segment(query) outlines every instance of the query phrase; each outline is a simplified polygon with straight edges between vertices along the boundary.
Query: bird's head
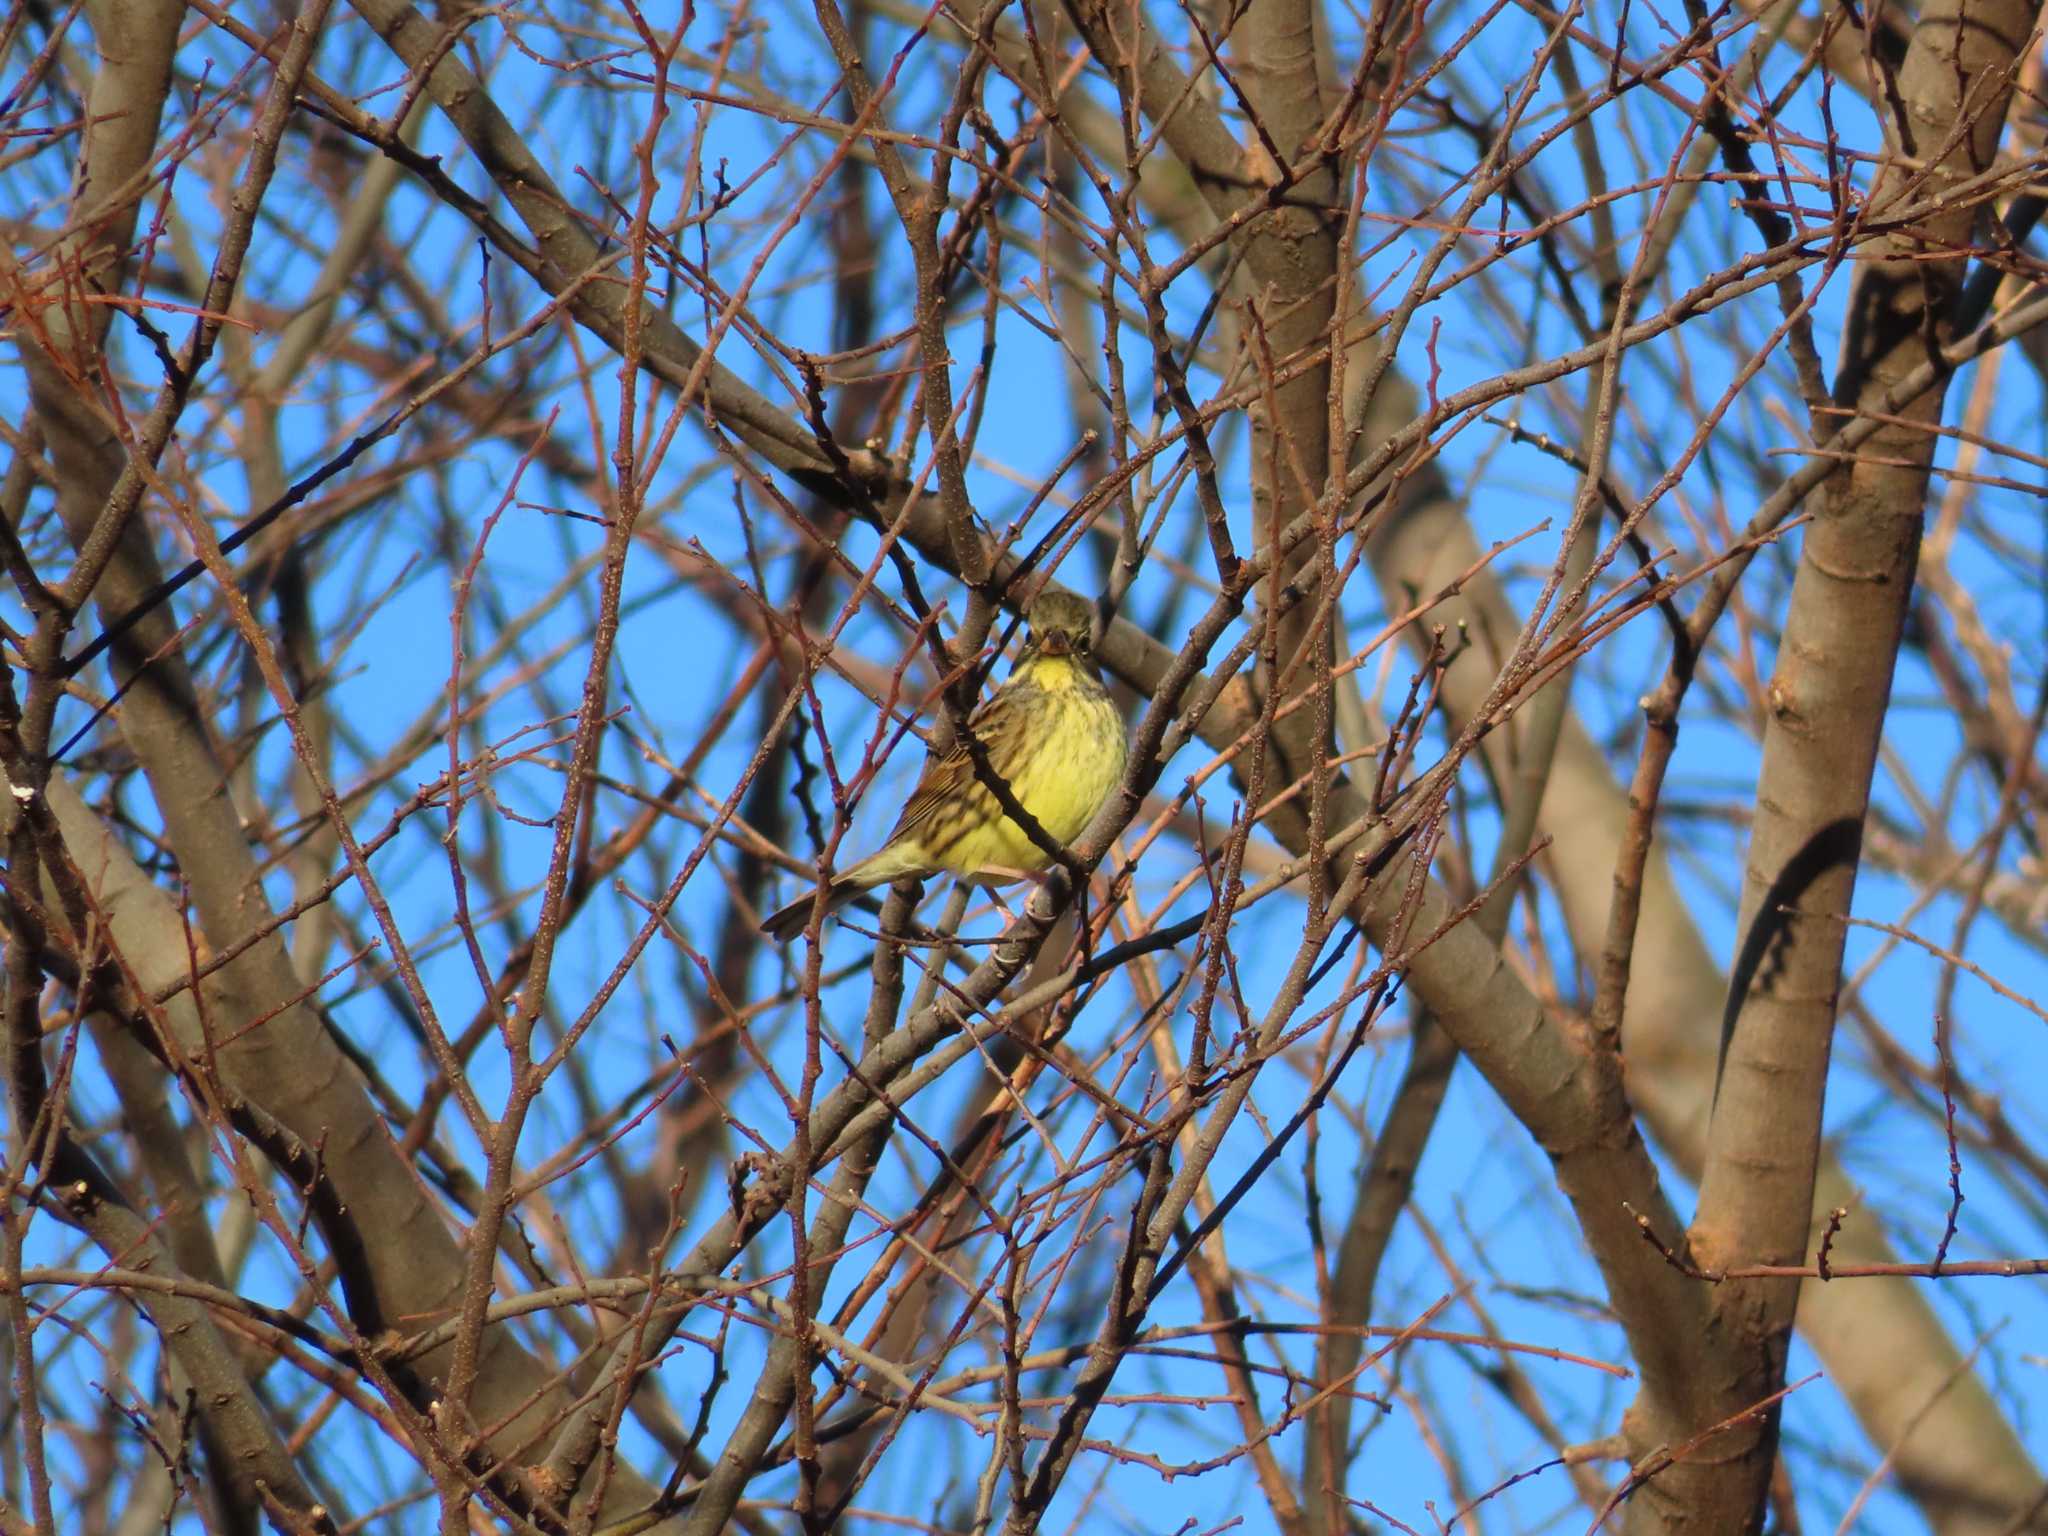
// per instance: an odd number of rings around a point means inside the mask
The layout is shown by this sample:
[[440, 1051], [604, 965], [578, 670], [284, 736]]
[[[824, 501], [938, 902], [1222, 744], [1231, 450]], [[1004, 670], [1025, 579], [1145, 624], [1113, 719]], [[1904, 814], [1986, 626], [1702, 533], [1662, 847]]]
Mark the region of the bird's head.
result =
[[1027, 614], [1029, 630], [1025, 656], [1090, 658], [1093, 607], [1087, 600], [1073, 593], [1055, 590], [1044, 593], [1032, 605]]

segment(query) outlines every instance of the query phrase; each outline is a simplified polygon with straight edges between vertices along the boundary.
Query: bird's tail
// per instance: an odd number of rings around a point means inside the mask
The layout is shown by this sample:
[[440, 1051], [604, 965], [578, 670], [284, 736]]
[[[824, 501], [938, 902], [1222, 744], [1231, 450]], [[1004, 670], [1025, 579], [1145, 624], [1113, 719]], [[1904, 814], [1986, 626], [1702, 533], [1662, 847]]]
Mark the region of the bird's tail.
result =
[[[778, 943], [789, 943], [801, 934], [810, 920], [816, 899], [816, 891], [810, 891], [768, 916], [761, 925], [761, 933]], [[856, 880], [850, 874], [836, 877], [826, 889], [824, 912], [829, 915], [847, 904], [868, 887], [868, 882]]]
[[[927, 876], [935, 871], [915, 840], [899, 837], [836, 876], [827, 888], [825, 911], [827, 915], [840, 909], [865, 891], [889, 884], [908, 875]], [[763, 922], [761, 932], [777, 942], [786, 943], [801, 933], [809, 920], [816, 894], [808, 894], [775, 912]]]

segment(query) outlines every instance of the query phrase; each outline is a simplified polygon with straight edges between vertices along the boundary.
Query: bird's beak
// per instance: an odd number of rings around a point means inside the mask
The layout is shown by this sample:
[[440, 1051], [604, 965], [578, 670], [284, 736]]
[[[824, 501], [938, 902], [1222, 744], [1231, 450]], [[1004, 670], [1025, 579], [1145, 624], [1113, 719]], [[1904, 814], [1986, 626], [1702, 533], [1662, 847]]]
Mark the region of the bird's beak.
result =
[[1041, 654], [1049, 656], [1066, 656], [1073, 653], [1073, 644], [1071, 638], [1063, 631], [1053, 630], [1042, 636], [1040, 647]]

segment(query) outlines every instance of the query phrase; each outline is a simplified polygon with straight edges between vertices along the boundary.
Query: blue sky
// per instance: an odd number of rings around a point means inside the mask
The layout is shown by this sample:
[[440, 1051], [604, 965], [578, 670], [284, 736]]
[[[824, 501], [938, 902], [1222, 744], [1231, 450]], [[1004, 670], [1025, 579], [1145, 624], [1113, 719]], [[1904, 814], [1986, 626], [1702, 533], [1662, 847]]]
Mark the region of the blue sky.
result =
[[[359, 623], [338, 659], [337, 708], [361, 739], [341, 743], [336, 779], [349, 784], [444, 697], [450, 657], [446, 543], [463, 550], [502, 497], [513, 501], [490, 535], [479, 594], [512, 614], [549, 593], [600, 546], [588, 485], [517, 464], [532, 434], [511, 433], [334, 535], [334, 571], [313, 596], [330, 629]], [[1400, 1325], [1451, 1295], [1438, 1326], [1470, 1331], [1478, 1306], [1505, 1338], [1615, 1362], [1625, 1349], [1542, 1156], [1475, 1074], [1461, 1068], [1417, 1188], [1424, 1225], [1404, 1220], [1382, 1273], [1379, 1317]], [[760, 570], [780, 604], [801, 547], [690, 424], [654, 473], [613, 682], [626, 727], [607, 742], [606, 771], [650, 790], [683, 757], [751, 652], [704, 596], [677, 582], [654, 541], [701, 551], [749, 588]], [[1358, 1492], [1418, 1530], [1549, 1453], [1499, 1401], [1478, 1351], [1418, 1342], [1369, 1387], [1388, 1396], [1355, 1465]], [[1667, 842], [1709, 943], [1726, 956], [1750, 785], [1758, 726], [1727, 686], [1726, 654], [1704, 679], [1668, 790]], [[584, 213], [599, 210], [593, 183], [629, 199], [643, 102], [601, 61], [569, 74], [522, 57], [495, 20], [477, 26], [494, 90]], [[1654, 481], [1775, 317], [1767, 291], [1629, 357], [1614, 476], [1637, 492]], [[1005, 310], [970, 485], [984, 521], [1004, 526], [1076, 441], [1057, 347]], [[729, 890], [708, 862], [671, 914], [680, 942], [655, 944], [578, 1054], [601, 1106], [638, 1088], [687, 1030], [699, 984], [690, 954], [712, 948]], [[1928, 1252], [1946, 1207], [1941, 1130], [1878, 1091], [1856, 1037], [1844, 1031], [1829, 1115], [1843, 1159], [1871, 1180], [1905, 1254]], [[1416, 317], [1399, 362], [1419, 380], [1433, 324], [1443, 393], [1579, 342], [1532, 253], [1496, 268], [1485, 306], [1466, 288]], [[1178, 1478], [1098, 1453], [1076, 1465], [1047, 1529], [1272, 1529], [1245, 1465]], [[1985, 486], [1949, 564], [2009, 651], [2023, 706], [2041, 687], [2040, 498]], [[1476, 424], [1443, 451], [1483, 541], [1551, 525], [1502, 561], [1513, 592], [1527, 598], [1554, 557], [1573, 482], [1556, 461]], [[1740, 525], [1788, 461], [1746, 453], [1793, 443], [1780, 407], [1798, 398], [1774, 361], [1649, 524], [1688, 546], [1687, 519]], [[1300, 1138], [1225, 1228], [1247, 1306], [1278, 1322], [1312, 1316], [1315, 1281]], [[478, 681], [508, 685], [463, 750], [506, 740], [574, 707], [593, 615], [594, 572], [531, 624], [525, 655], [550, 658], [523, 680], [506, 660]], [[1929, 1288], [1960, 1340], [1988, 1337], [1986, 1366], [2030, 1433], [2044, 1408], [2039, 1284], [1976, 1281]], [[555, 979], [552, 1014], [574, 1017], [695, 839], [684, 827], [654, 843], [570, 931]], [[1401, 1008], [1370, 1035], [1317, 1127], [1316, 1174], [1324, 1224], [1342, 1222], [1363, 1127], [1378, 1123], [1406, 1055]], [[1956, 755], [1956, 730], [1922, 661], [1907, 657], [1897, 683], [1880, 804], [1910, 830]], [[1809, 1528], [1831, 1527], [1855, 1495], [1872, 1453], [1822, 1381], [1795, 1393], [1785, 1417]], [[2031, 1132], [2040, 1022], [1966, 978], [1958, 989], [1958, 1059]], [[822, 219], [809, 219], [776, 246], [754, 287], [753, 315], [787, 344], [821, 352], [834, 346]], [[549, 813], [561, 783], [554, 763], [502, 765], [463, 825], [469, 852], [499, 855], [515, 890], [542, 872], [550, 834], [514, 819]], [[909, 1514], [971, 1496], [989, 1446], [948, 1422], [910, 1429], [861, 1501]], [[473, 323], [484, 269], [473, 233], [403, 185], [385, 222], [459, 328]], [[1090, 1434], [1180, 1467], [1217, 1455], [1240, 1435], [1222, 1406], [1112, 1402]], [[1662, 673], [1664, 640], [1650, 621], [1626, 628], [1582, 669], [1574, 699], [1593, 731], [1627, 738], [1635, 699]], [[278, 304], [305, 290], [334, 224], [328, 197], [283, 183], [251, 286]], [[709, 225], [718, 280], [737, 283], [825, 142], [812, 133]], [[619, 401], [613, 361], [587, 336], [588, 395], [551, 337], [540, 398], [563, 409], [553, 432], [584, 462], [604, 461]], [[403, 833], [376, 865], [408, 933], [433, 934], [453, 912], [442, 822], [430, 816]], [[813, 23], [795, 10], [757, 13], [734, 59], [803, 107], [831, 110]], [[366, 375], [341, 358], [311, 374], [284, 411], [289, 474], [316, 463], [337, 425], [382, 409]], [[1012, 1196], [1105, 1145], [1084, 1101], [1057, 1099], [1048, 1080], [996, 1187]], [[1633, 1388], [1581, 1363], [1517, 1359], [1572, 1441], [1612, 1433]], [[404, 1092], [417, 1092], [424, 1063], [364, 968], [326, 990], [337, 1020]], [[1960, 1258], [2040, 1250], [2039, 1191], [2015, 1199], [1967, 1162]], [[1394, 141], [1372, 207], [1405, 216], [1426, 211], [1444, 167], [1470, 163], [1469, 140], [1420, 128]], [[1315, 1073], [1314, 1039], [1269, 1067], [1214, 1170], [1219, 1191], [1256, 1155]], [[1909, 1050], [1929, 1056], [1936, 962], [1895, 947], [1861, 997]], [[1639, 92], [1603, 121], [1614, 180], [1653, 180], [1675, 148], [1674, 114]], [[1756, 241], [1710, 187], [1647, 310]], [[1292, 951], [1300, 907], [1283, 898], [1249, 913], [1237, 931], [1238, 980], [1255, 1015]], [[790, 129], [736, 107], [704, 107], [702, 169], [738, 185]], [[1587, 1524], [1562, 1471], [1549, 1470], [1488, 1501], [1482, 1529], [1578, 1530]], [[1137, 1101], [1155, 1065], [1124, 1037], [1132, 995], [1120, 979], [1093, 995], [1071, 1038], [1078, 1053], [1128, 1052], [1124, 1090]], [[1858, 912], [1948, 943], [1957, 908], [1871, 869], [1859, 884]], [[1506, 11], [1483, 34], [1448, 91], [1516, 78], [1540, 38], [1528, 18]], [[616, 1229], [604, 1163], [591, 1163], [550, 1192], [587, 1255], [603, 1254]], [[599, 14], [517, 17], [520, 44], [554, 56], [598, 60], [620, 39]], [[2036, 452], [2048, 447], [2038, 378], [2007, 358], [1988, 432]], [[431, 334], [417, 294], [392, 283], [357, 323], [353, 340], [405, 353]], [[2042, 954], [1986, 921], [1971, 930], [1969, 955], [2022, 994], [2042, 992]], [[226, 438], [189, 429], [183, 442], [228, 525], [247, 513], [247, 490]], [[560, 1079], [543, 1097], [521, 1152], [531, 1168], [588, 1125], [592, 1107]], [[447, 942], [421, 944], [436, 1010], [459, 1024], [481, 999], [468, 956]], [[907, 56], [895, 110], [911, 122], [951, 85], [957, 51], [926, 38]], [[322, 71], [365, 95], [400, 72], [351, 22], [322, 52]], [[863, 804], [845, 851], [873, 847], [917, 768], [915, 743], [903, 744]], [[700, 811], [726, 797], [760, 738], [751, 707], [699, 770]], [[873, 703], [823, 676], [823, 718], [843, 766], [874, 731]], [[1117, 1393], [1212, 1393], [1216, 1372], [1180, 1361], [1131, 1362]], [[878, 1210], [900, 1211], [934, 1172], [929, 1154], [896, 1147], [869, 1194]], [[1582, 375], [1499, 412], [1572, 440]], [[1128, 608], [1147, 616], [1178, 597], [1183, 626], [1206, 599], [1158, 560], [1140, 578]], [[358, 812], [369, 828], [446, 763], [446, 743], [431, 743]], [[841, 643], [887, 671], [909, 638], [870, 610], [849, 624]], [[920, 1123], [939, 1134], [987, 1082], [964, 1068], [920, 1101]], [[1791, 545], [1758, 559], [1743, 592], [1753, 611], [1779, 612], [1789, 583]], [[709, 1372], [705, 1350], [685, 1343], [661, 1378], [687, 1419]], [[802, 1054], [800, 1010], [766, 1014], [755, 1038], [785, 1075]], [[1979, 778], [1954, 785], [1950, 840], [1974, 838], [1994, 812]], [[773, 1091], [751, 1079], [726, 1107], [771, 1137], [788, 1122]], [[671, 118], [658, 216], [671, 220], [695, 111]], [[490, 268], [500, 332], [533, 309], [534, 290], [501, 261]], [[909, 291], [900, 237], [884, 249], [883, 329], [904, 325]], [[1561, 142], [1537, 166], [1553, 207], [1582, 195], [1571, 145]], [[1230, 513], [1241, 548], [1251, 543], [1241, 430], [1230, 430]], [[1056, 1230], [1126, 1218], [1136, 1186], [1124, 1178]], [[1862, 1512], [1860, 1531], [1917, 1530], [1910, 1508], [1884, 1487]], [[952, 334], [957, 390], [981, 357], [981, 315], [969, 304]], [[857, 1039], [864, 973], [826, 994], [827, 1023]], [[1347, 594], [1344, 617], [1357, 644], [1379, 627], [1378, 597], [1362, 576]], [[1120, 338], [1134, 416], [1151, 416], [1143, 337]], [[1140, 870], [1140, 892], [1162, 892], [1193, 855], [1168, 842]], [[99, 1361], [74, 1350], [51, 1371], [51, 1391], [84, 1397]], [[1398, 239], [1367, 266], [1366, 281], [1399, 280], [1427, 236]], [[1847, 269], [1816, 307], [1822, 359], [1833, 359]], [[252, 1294], [288, 1300], [295, 1278], [266, 1254], [247, 1277]], [[437, 119], [422, 141], [474, 189], [482, 182]], [[1042, 313], [1031, 262], [1009, 254], [1005, 293]], [[1846, 139], [1875, 142], [1852, 92], [1836, 89], [1832, 109]], [[1197, 270], [1169, 296], [1176, 324], [1191, 324], [1208, 297]], [[776, 375], [734, 340], [719, 355], [780, 400]], [[724, 1367], [746, 1385], [761, 1335], [735, 1328]], [[1666, 20], [1637, 6], [1627, 33], [1639, 56], [1661, 44]], [[1389, 708], [1407, 691], [1411, 657], [1367, 674]], [[486, 1104], [503, 1102], [502, 1061], [487, 1047], [473, 1072]], [[749, 1254], [748, 1273], [775, 1271], [788, 1255], [780, 1228]], [[685, 40], [708, 54], [732, 17], [703, 10]], [[181, 186], [179, 208], [204, 251], [215, 215]], [[1184, 1280], [1153, 1313], [1163, 1326], [1199, 1315]], [[1057, 1301], [1083, 1337], [1103, 1305], [1093, 1292]], [[1468, 817], [1483, 862], [1494, 831], [1475, 777]], [[1768, 673], [1758, 635], [1723, 627], [1739, 661]], [[218, 38], [200, 38], [186, 68], [213, 54], [216, 78], [241, 62]], [[390, 1470], [370, 1460], [348, 1495], [366, 1508]], [[1785, 116], [1794, 132], [1818, 131], [1811, 87]], [[494, 961], [521, 935], [518, 916], [483, 935]], [[1852, 973], [1886, 941], [1859, 930], [1848, 939]], [[863, 940], [828, 930], [830, 961], [858, 960]], [[741, 1405], [730, 1387], [711, 1413], [711, 1446]], [[1562, 954], [1557, 913], [1539, 897], [1533, 920]], [[883, 26], [869, 55], [879, 70], [905, 34]], [[1087, 588], [1098, 579], [1085, 549], [1060, 574]], [[1207, 758], [1191, 750], [1160, 777], [1167, 791]], [[1617, 207], [1626, 257], [1645, 204]], [[633, 810], [621, 796], [600, 803], [600, 834]], [[925, 571], [926, 594], [961, 610], [960, 593]], [[772, 954], [755, 971], [763, 996], [785, 982]], [[78, 1097], [89, 1116], [113, 1109], [85, 1076]], [[648, 1156], [646, 1125], [619, 1145], [627, 1164]], [[20, 375], [2, 374], [0, 397], [19, 420]], [[285, 744], [274, 731], [258, 760], [273, 778]], [[1228, 820], [1230, 791], [1210, 787], [1211, 823]], [[1014, 128], [1013, 103], [991, 90], [995, 125]], [[1308, 1359], [1297, 1337], [1254, 1359]], [[476, 1150], [452, 1114], [442, 1128], [462, 1154]], [[701, 304], [689, 297], [676, 318], [701, 335]], [[845, 548], [865, 563], [875, 540], [857, 528]], [[414, 452], [436, 431], [423, 419], [401, 439]], [[1271, 1420], [1283, 1399], [1268, 1376], [1261, 1408]], [[468, 330], [439, 353], [447, 366], [474, 340]], [[1299, 1431], [1282, 1440], [1283, 1464], [1299, 1466]], [[216, 652], [201, 665], [222, 677], [239, 664]], [[386, 1528], [424, 1529], [418, 1507]], [[1309, 1002], [1335, 997], [1343, 968]], [[1469, 6], [1436, 23], [1450, 37]], [[1197, 398], [1217, 382], [1197, 364]], [[211, 601], [194, 587], [181, 616]]]

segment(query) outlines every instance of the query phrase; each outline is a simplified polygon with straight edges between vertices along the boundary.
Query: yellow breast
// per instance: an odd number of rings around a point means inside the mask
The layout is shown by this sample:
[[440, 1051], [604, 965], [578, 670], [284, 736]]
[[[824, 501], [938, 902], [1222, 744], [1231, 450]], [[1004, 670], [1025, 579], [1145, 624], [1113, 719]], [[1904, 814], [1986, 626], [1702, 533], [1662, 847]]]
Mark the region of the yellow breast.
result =
[[[1031, 745], [1008, 778], [1016, 798], [1054, 841], [1070, 844], [1086, 827], [1121, 779], [1127, 758], [1127, 741], [1121, 719], [1103, 689], [1073, 664], [1048, 659], [1011, 684], [1022, 683], [1034, 696], [1013, 693], [1014, 702], [1028, 706], [1032, 716]], [[1050, 859], [977, 785], [990, 813], [946, 849], [934, 850], [939, 867], [967, 875], [1039, 870]]]

